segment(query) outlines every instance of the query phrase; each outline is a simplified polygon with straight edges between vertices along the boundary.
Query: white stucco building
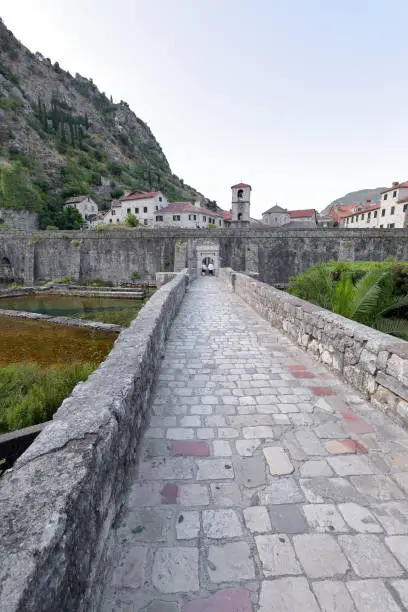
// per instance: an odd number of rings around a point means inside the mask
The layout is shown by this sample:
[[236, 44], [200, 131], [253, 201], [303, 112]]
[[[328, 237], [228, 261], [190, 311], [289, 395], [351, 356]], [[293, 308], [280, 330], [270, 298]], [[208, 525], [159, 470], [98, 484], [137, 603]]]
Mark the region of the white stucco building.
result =
[[88, 225], [95, 219], [98, 212], [98, 205], [94, 202], [90, 196], [86, 195], [79, 195], [67, 199], [64, 204], [64, 208], [71, 207], [76, 208], [81, 215], [83, 219]]
[[129, 213], [134, 214], [139, 221], [140, 225], [154, 227], [157, 212], [168, 205], [168, 201], [161, 191], [153, 191], [155, 192], [134, 193], [124, 196], [118, 201], [113, 203], [111, 208], [105, 215], [103, 223], [110, 224], [125, 223], [126, 218]]
[[290, 222], [290, 218], [288, 210], [275, 205], [266, 211], [262, 213], [262, 222], [267, 225], [271, 227], [279, 227], [287, 224]]
[[402, 183], [394, 182], [390, 188], [381, 193], [381, 210], [380, 223], [379, 227], [390, 228], [401, 228], [406, 227], [406, 215], [408, 199], [408, 181]]
[[216, 227], [218, 229], [224, 227], [224, 215], [216, 211], [205, 208], [200, 206], [199, 202], [194, 203], [188, 202], [173, 202], [166, 207], [159, 210], [155, 216], [155, 226], [174, 226], [193, 229], [200, 228]]
[[343, 218], [341, 222], [342, 227], [351, 228], [380, 228], [387, 229], [408, 227], [408, 181], [402, 183], [394, 182], [391, 187], [382, 192], [380, 203], [372, 205], [368, 203], [362, 208], [356, 208], [354, 212]]
[[380, 223], [381, 208], [380, 204], [369, 204], [356, 208], [354, 212], [342, 218], [340, 224], [342, 227], [358, 229], [363, 229], [380, 227], [379, 223]]

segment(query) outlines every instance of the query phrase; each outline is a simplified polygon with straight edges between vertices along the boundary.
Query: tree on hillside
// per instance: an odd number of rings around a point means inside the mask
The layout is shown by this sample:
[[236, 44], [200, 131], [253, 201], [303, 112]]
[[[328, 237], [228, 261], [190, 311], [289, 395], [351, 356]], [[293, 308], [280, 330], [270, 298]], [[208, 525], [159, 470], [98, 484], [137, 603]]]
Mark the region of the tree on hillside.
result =
[[18, 161], [12, 163], [8, 166], [0, 167], [0, 207], [18, 209], [23, 209], [31, 211], [39, 211], [41, 207], [41, 200], [35, 188], [29, 183], [28, 172]]
[[55, 224], [59, 229], [68, 230], [80, 229], [83, 225], [83, 219], [81, 215], [75, 207], [67, 206], [55, 216]]

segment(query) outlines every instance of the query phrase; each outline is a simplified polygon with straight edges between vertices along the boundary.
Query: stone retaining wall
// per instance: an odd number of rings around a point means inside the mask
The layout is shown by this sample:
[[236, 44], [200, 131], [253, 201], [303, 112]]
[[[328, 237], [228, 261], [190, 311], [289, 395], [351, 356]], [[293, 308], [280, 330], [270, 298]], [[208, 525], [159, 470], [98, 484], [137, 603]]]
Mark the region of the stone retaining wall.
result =
[[166, 335], [185, 293], [188, 280], [187, 274], [183, 272], [157, 292], [141, 310], [129, 329], [121, 333], [107, 358], [86, 382], [78, 384], [69, 398], [65, 399], [52, 421], [0, 481], [0, 609], [9, 612], [80, 612], [91, 606], [90, 593], [95, 574], [104, 567], [105, 548], [108, 532], [118, 512], [135, 463], [139, 441], [148, 415], [152, 386], [161, 361]]
[[222, 268], [219, 276], [225, 282], [266, 320], [289, 336], [292, 340], [340, 375], [384, 411], [391, 411], [403, 425], [408, 426], [408, 342], [380, 332], [331, 312], [320, 307], [227, 268]]

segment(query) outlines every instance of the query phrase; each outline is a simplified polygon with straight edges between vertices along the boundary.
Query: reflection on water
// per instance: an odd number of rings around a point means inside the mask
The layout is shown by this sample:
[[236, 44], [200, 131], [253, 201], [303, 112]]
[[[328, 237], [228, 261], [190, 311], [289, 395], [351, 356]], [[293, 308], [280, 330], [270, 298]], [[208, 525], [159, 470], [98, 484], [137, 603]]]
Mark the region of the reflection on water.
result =
[[29, 295], [18, 297], [8, 297], [0, 299], [0, 309], [20, 310], [56, 316], [63, 316], [128, 326], [147, 300], [93, 297], [43, 294], [39, 295]]

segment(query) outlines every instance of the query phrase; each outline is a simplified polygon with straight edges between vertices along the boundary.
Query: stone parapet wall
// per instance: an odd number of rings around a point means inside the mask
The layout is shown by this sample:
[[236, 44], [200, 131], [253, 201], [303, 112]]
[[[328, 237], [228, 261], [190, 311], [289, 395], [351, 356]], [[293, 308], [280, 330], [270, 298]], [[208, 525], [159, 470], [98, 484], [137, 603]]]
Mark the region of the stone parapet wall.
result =
[[402, 424], [408, 426], [408, 342], [383, 333], [361, 324], [350, 320], [237, 272], [229, 268], [222, 268], [219, 275], [222, 280], [265, 319], [281, 330], [300, 346], [312, 354], [317, 359], [339, 374], [354, 387], [365, 395], [382, 410], [393, 413]]
[[0, 480], [0, 609], [9, 612], [80, 612], [91, 607], [91, 589], [96, 573], [103, 577], [108, 532], [120, 509], [123, 497], [133, 471], [141, 435], [148, 417], [152, 388], [162, 357], [166, 335], [185, 294], [188, 277], [184, 271], [153, 295], [129, 328], [121, 333], [107, 358], [86, 382], [79, 383], [35, 441]]

